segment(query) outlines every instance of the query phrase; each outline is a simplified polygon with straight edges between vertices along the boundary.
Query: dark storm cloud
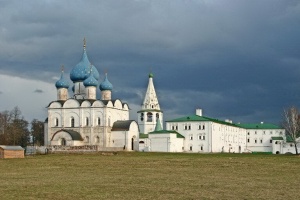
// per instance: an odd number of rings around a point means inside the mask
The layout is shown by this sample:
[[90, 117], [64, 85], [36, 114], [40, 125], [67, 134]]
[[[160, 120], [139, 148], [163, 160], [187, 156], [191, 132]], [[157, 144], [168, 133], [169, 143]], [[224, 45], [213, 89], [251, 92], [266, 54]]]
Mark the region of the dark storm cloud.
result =
[[40, 89], [37, 89], [33, 92], [36, 93], [44, 93], [44, 91]]
[[145, 0], [127, 1], [37, 1], [12, 1], [0, 2], [0, 45], [1, 73], [42, 80], [55, 84], [52, 77], [59, 76], [61, 65], [64, 64], [66, 77], [81, 58], [83, 37], [87, 37], [87, 50], [90, 61], [97, 67], [103, 81], [103, 72], [107, 70], [115, 91], [113, 95], [132, 104], [141, 105], [147, 84], [148, 74], [152, 70], [159, 99], [166, 118], [193, 113], [196, 107], [201, 107], [208, 116], [219, 118], [231, 118], [235, 121], [251, 122], [264, 121], [276, 122], [280, 121], [282, 109], [289, 105], [300, 106], [299, 80], [300, 70], [300, 31], [298, 27], [300, 15], [300, 6], [299, 1], [276, 0], [272, 1], [265, 0], [249, 1], [233, 0], [227, 1], [201, 0], [179, 1], [149, 1]]

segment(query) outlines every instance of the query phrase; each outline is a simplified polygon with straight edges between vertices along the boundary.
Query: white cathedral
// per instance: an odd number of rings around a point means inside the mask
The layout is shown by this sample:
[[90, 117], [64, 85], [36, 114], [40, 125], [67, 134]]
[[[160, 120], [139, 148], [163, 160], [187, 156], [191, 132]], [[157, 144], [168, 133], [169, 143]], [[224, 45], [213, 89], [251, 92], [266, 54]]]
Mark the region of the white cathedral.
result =
[[[64, 146], [75, 147], [81, 147], [85, 146], [96, 147], [98, 151], [121, 150], [129, 151], [138, 150], [139, 130], [138, 124], [133, 120], [129, 120], [129, 107], [127, 103], [123, 103], [120, 99], [112, 99], [112, 91], [113, 87], [106, 74], [103, 82], [99, 86], [99, 74], [95, 66], [90, 63], [87, 55], [85, 42], [84, 40], [83, 54], [81, 60], [70, 72], [70, 78], [74, 84], [72, 88], [73, 94], [72, 98], [68, 96], [69, 81], [64, 76], [63, 69], [61, 73], [61, 78], [57, 81], [55, 85], [57, 89], [57, 99], [48, 105], [48, 117], [45, 123], [45, 145], [49, 147], [60, 147]], [[101, 92], [101, 99], [97, 99], [97, 93], [98, 85]]]
[[[81, 60], [70, 72], [70, 78], [74, 84], [72, 88], [73, 94], [72, 98], [68, 96], [69, 81], [65, 78], [62, 70], [60, 79], [56, 82], [57, 94], [57, 99], [49, 104], [48, 109], [48, 117], [45, 122], [45, 145], [53, 149], [63, 147], [76, 148], [93, 148], [99, 151], [123, 151], [168, 152], [209, 153], [218, 153], [222, 152], [231, 153], [246, 153], [261, 152], [277, 154], [290, 153], [295, 153], [295, 148], [283, 128], [273, 124], [267, 123], [246, 124], [234, 123], [230, 120], [220, 120], [204, 116], [202, 109], [196, 109], [195, 114], [190, 115], [166, 121], [166, 128], [163, 129], [164, 120], [154, 86], [152, 73], [149, 74], [148, 85], [141, 109], [137, 112], [138, 120], [129, 120], [129, 107], [127, 103], [123, 103], [120, 99], [112, 99], [112, 91], [113, 87], [106, 74], [103, 82], [99, 85], [99, 74], [96, 68], [90, 62], [87, 55], [85, 41], [84, 41], [83, 54]], [[101, 92], [101, 99], [97, 99], [97, 93], [98, 85]], [[298, 147], [300, 148], [300, 137]]]

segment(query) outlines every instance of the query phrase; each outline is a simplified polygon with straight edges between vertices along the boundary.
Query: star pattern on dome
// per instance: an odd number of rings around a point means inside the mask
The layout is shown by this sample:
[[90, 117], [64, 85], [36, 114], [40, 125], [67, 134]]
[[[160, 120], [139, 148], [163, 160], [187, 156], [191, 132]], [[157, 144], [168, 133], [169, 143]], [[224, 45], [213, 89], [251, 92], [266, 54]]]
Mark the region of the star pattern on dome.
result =
[[64, 77], [64, 66], [62, 66], [61, 76], [59, 80], [57, 81], [55, 85], [57, 89], [62, 88], [69, 88], [69, 83]]
[[105, 75], [105, 79], [100, 85], [100, 89], [101, 91], [106, 90], [112, 90], [113, 88], [113, 86], [109, 81], [107, 77], [107, 72]]

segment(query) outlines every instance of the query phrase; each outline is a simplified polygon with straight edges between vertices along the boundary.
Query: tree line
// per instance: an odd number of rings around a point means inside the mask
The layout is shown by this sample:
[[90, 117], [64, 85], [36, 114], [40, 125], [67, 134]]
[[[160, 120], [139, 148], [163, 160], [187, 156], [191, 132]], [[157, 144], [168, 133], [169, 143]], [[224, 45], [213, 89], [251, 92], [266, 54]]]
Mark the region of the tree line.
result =
[[24, 118], [20, 109], [16, 106], [10, 111], [5, 110], [5, 111], [0, 112], [0, 145], [19, 145], [23, 147], [30, 145], [44, 145], [44, 123], [34, 118], [30, 123], [26, 120]]

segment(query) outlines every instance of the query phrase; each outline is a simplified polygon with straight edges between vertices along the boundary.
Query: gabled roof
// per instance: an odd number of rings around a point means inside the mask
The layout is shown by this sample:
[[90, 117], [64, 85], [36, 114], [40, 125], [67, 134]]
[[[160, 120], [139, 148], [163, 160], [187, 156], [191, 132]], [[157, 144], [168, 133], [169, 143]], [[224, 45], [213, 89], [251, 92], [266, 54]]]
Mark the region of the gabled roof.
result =
[[252, 123], [250, 124], [238, 124], [236, 125], [242, 128], [249, 129], [284, 129], [282, 128], [277, 125], [272, 124], [268, 123]]
[[20, 146], [14, 146], [0, 145], [0, 149], [1, 148], [4, 150], [25, 150]]
[[179, 138], [185, 138], [185, 137], [176, 131], [170, 130], [161, 130], [157, 131], [150, 132], [147, 134], [176, 134], [176, 137]]
[[115, 122], [114, 123], [112, 129], [112, 131], [128, 131], [130, 127], [131, 123], [135, 120], [119, 120]]
[[191, 115], [183, 117], [167, 121], [165, 122], [193, 122], [197, 121], [201, 122], [205, 121], [209, 121], [217, 123], [226, 125], [231, 126], [237, 127], [237, 125], [232, 123], [227, 122], [220, 120], [216, 119], [203, 116], [195, 115]]

